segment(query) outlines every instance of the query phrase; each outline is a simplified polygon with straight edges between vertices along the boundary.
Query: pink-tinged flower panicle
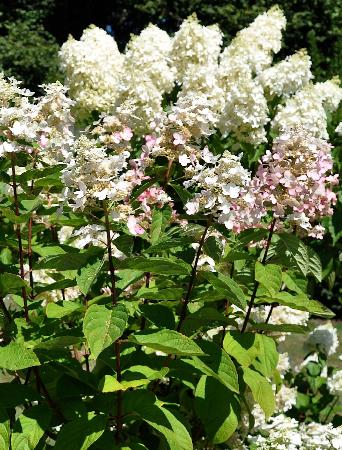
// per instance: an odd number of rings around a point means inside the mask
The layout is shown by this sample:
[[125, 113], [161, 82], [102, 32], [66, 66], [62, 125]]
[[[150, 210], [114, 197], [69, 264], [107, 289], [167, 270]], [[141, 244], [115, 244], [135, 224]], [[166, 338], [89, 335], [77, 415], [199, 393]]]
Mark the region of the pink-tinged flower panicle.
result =
[[338, 184], [338, 175], [332, 175], [333, 163], [331, 153], [331, 145], [322, 139], [316, 138], [301, 129], [294, 129], [283, 133], [275, 140], [272, 151], [267, 151], [263, 157], [253, 181], [253, 186], [261, 203], [272, 211], [275, 217], [285, 220], [302, 234], [322, 239], [323, 233], [323, 227], [316, 223], [323, 217], [332, 215], [333, 211], [332, 207], [336, 202], [336, 195], [332, 190], [334, 185]]

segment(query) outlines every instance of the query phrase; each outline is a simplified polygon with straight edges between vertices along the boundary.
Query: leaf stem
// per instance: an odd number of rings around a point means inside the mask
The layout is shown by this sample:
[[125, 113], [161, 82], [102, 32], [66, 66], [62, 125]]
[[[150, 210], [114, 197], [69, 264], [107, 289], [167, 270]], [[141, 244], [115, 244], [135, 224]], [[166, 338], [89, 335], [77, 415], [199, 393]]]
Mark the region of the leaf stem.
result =
[[[241, 329], [241, 333], [244, 333], [247, 327], [252, 309], [253, 308], [256, 296], [257, 290], [259, 286], [259, 282], [255, 281], [253, 290], [246, 315], [246, 316]], [[264, 265], [266, 261], [271, 241], [274, 231], [275, 224], [277, 219], [275, 218], [274, 218], [271, 224], [267, 241], [263, 257], [261, 263]]]
[[198, 263], [202, 252], [202, 250], [208, 230], [211, 224], [211, 218], [209, 218], [199, 243], [199, 247], [198, 247], [194, 263], [192, 269], [188, 286], [186, 295], [182, 301], [182, 307], [179, 321], [177, 327], [177, 331], [179, 332], [186, 317], [186, 313], [188, 304], [189, 303], [191, 294], [196, 277]]
[[[15, 228], [18, 242], [19, 260], [20, 273], [20, 277], [25, 281], [24, 260], [22, 243], [21, 230], [20, 223], [17, 223]], [[12, 173], [12, 183], [14, 199], [15, 210], [15, 214], [18, 218], [20, 216], [19, 207], [17, 188], [15, 166], [15, 155], [12, 155], [11, 161]], [[22, 286], [22, 294], [24, 305], [24, 314], [26, 322], [29, 323], [30, 321], [28, 311], [28, 298], [25, 286]]]

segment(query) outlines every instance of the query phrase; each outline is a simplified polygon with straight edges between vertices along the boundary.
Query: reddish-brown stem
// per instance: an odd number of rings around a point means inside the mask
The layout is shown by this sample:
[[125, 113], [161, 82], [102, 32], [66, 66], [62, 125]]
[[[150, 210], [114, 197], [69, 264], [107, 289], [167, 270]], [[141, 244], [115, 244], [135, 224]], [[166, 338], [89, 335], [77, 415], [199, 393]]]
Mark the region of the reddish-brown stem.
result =
[[33, 367], [32, 369], [35, 375], [38, 390], [42, 390], [41, 391], [45, 398], [50, 408], [52, 409], [62, 422], [66, 422], [66, 421], [62, 413], [59, 408], [53, 400], [50, 395], [46, 388], [45, 384], [44, 384], [40, 375], [38, 367]]
[[[145, 275], [145, 287], [148, 288], [149, 288], [150, 282], [151, 273], [150, 272], [146, 272]], [[146, 325], [146, 318], [143, 316], [141, 320], [140, 329], [140, 330], [144, 330], [144, 329]], [[148, 303], [148, 300], [146, 298], [143, 303], [146, 304]]]
[[[19, 261], [20, 272], [20, 276], [23, 280], [25, 279], [24, 262], [23, 250], [22, 243], [21, 231], [20, 222], [15, 226], [18, 243]], [[15, 165], [15, 156], [13, 155], [11, 160], [12, 166], [12, 183], [14, 200], [15, 210], [15, 214], [18, 218], [20, 216], [18, 199], [16, 178]], [[28, 298], [25, 286], [22, 289], [22, 294], [24, 305], [24, 314], [26, 322], [30, 322], [28, 311]]]
[[[252, 309], [253, 308], [256, 296], [257, 290], [259, 286], [259, 282], [255, 281], [253, 290], [246, 315], [246, 316], [241, 329], [241, 333], [244, 333], [247, 327]], [[271, 224], [267, 241], [263, 257], [261, 263], [264, 265], [266, 261], [271, 241], [273, 234], [276, 221], [274, 218]]]
[[33, 219], [32, 214], [29, 219], [28, 226], [28, 255], [29, 275], [30, 285], [31, 291], [30, 296], [32, 300], [34, 297], [34, 292], [33, 288], [34, 288], [33, 271], [33, 267], [32, 246], [32, 233]]
[[[111, 245], [111, 239], [109, 219], [107, 206], [104, 201], [104, 211], [105, 225], [107, 241], [107, 247], [109, 266], [110, 275], [111, 281], [111, 292], [112, 304], [114, 307], [117, 303], [116, 287], [115, 278], [115, 270], [113, 260]], [[123, 393], [120, 389], [117, 393], [117, 409], [116, 432], [116, 441], [118, 444], [121, 442], [122, 426], [122, 417], [123, 413], [122, 400]], [[116, 371], [117, 379], [120, 383], [121, 377], [121, 368], [120, 347], [120, 343], [118, 339], [114, 345], [115, 349], [116, 361]]]
[[117, 302], [115, 276], [115, 270], [113, 262], [112, 250], [111, 243], [111, 235], [109, 219], [107, 206], [104, 202], [104, 212], [105, 224], [107, 243], [107, 247], [108, 257], [109, 267], [111, 282], [111, 290], [112, 306], [116, 305]]
[[207, 222], [207, 223], [201, 238], [192, 269], [188, 286], [186, 295], [182, 301], [182, 306], [180, 314], [180, 318], [177, 327], [177, 331], [179, 332], [186, 317], [186, 313], [188, 304], [189, 303], [191, 294], [196, 277], [198, 262], [202, 252], [203, 244], [204, 246], [206, 236], [211, 223], [211, 218]]

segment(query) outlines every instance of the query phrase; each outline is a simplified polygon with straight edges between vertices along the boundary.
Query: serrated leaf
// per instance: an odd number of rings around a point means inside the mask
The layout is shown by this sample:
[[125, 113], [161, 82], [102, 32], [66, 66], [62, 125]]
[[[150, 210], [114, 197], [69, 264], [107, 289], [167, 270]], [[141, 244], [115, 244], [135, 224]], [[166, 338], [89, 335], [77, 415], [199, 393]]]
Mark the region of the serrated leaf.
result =
[[87, 417], [83, 417], [69, 422], [63, 426], [58, 435], [54, 450], [87, 450], [93, 443], [97, 441], [106, 429], [107, 416], [103, 414], [97, 414], [93, 412], [89, 412]]
[[307, 248], [309, 260], [309, 273], [310, 273], [315, 277], [318, 282], [322, 282], [322, 264], [320, 259], [318, 255], [312, 248], [308, 247]]
[[152, 222], [150, 228], [150, 241], [152, 245], [156, 244], [159, 240], [162, 232], [163, 224], [163, 212], [157, 209], [154, 209], [152, 213]]
[[10, 421], [5, 408], [1, 407], [0, 408], [0, 450], [8, 450], [10, 447]]
[[47, 307], [46, 308], [46, 316], [49, 318], [62, 318], [67, 316], [77, 311], [82, 309], [82, 305], [75, 303], [71, 301], [64, 301], [60, 303], [48, 303]]
[[252, 325], [250, 325], [250, 329], [255, 330], [259, 330], [272, 332], [277, 333], [295, 333], [304, 334], [309, 332], [310, 331], [310, 327], [301, 325], [289, 324], [278, 324], [260, 323], [256, 323]]
[[225, 293], [227, 300], [231, 303], [235, 304], [244, 310], [247, 304], [246, 298], [244, 293], [237, 283], [231, 278], [222, 274], [218, 274], [218, 276], [211, 272], [205, 271], [207, 272], [201, 271], [201, 276], [208, 280], [211, 285], [215, 288]]
[[5, 346], [0, 348], [0, 368], [10, 370], [14, 370], [12, 371], [23, 369], [34, 366], [39, 366], [40, 362], [33, 350], [28, 349], [19, 343], [12, 342]]
[[275, 248], [275, 252], [277, 256], [272, 259], [278, 260], [278, 259], [282, 262], [288, 267], [292, 267], [293, 266], [300, 271], [306, 276], [309, 270], [309, 258], [307, 248], [303, 242], [296, 236], [292, 234], [282, 233], [278, 235], [280, 239], [279, 240]]
[[259, 404], [265, 413], [266, 417], [270, 417], [274, 413], [275, 407], [275, 399], [271, 384], [267, 380], [266, 378], [257, 372], [247, 367], [243, 367], [243, 378], [245, 382], [251, 389], [254, 400]]
[[255, 265], [255, 280], [257, 281], [272, 295], [280, 291], [282, 280], [282, 272], [280, 266], [273, 264], [268, 264], [264, 265], [257, 261]]
[[226, 352], [230, 355], [234, 357], [237, 362], [243, 366], [248, 366], [252, 364], [257, 356], [260, 352], [260, 344], [254, 333], [241, 333], [237, 331], [226, 332], [226, 334], [223, 343], [223, 347]]
[[94, 258], [87, 262], [87, 264], [79, 269], [76, 277], [76, 281], [79, 288], [83, 295], [87, 295], [92, 285], [100, 272], [102, 267], [104, 263], [104, 259]]
[[175, 331], [171, 330], [163, 329], [164, 330], [139, 332], [129, 336], [129, 340], [137, 344], [146, 346], [155, 350], [164, 352], [170, 354], [187, 356], [200, 355], [204, 354], [200, 347], [193, 341], [189, 338]]
[[39, 405], [25, 410], [19, 417], [14, 427], [11, 439], [13, 450], [32, 450], [36, 449], [39, 442], [45, 432], [49, 427], [52, 416], [50, 409], [43, 405]]
[[177, 247], [181, 247], [183, 248], [188, 245], [195, 241], [194, 240], [193, 238], [184, 237], [182, 238], [176, 238], [163, 240], [163, 241], [151, 246], [145, 250], [144, 251], [144, 252], [149, 253], [157, 253], [166, 251]]
[[116, 341], [123, 333], [125, 329], [128, 317], [126, 309], [123, 305], [120, 304], [110, 309], [104, 305], [98, 305], [94, 304], [88, 308], [84, 318], [83, 327], [83, 331], [89, 345], [91, 352], [91, 357], [96, 359], [102, 351]]
[[159, 289], [158, 287], [150, 287], [152, 288], [141, 287], [136, 294], [137, 297], [140, 298], [155, 300], [181, 300], [184, 294], [184, 290], [181, 288], [163, 288]]
[[97, 247], [91, 247], [85, 251], [80, 253], [70, 252], [51, 257], [45, 258], [34, 265], [33, 269], [54, 269], [58, 271], [74, 270], [78, 270], [87, 264], [88, 260], [97, 255], [99, 256], [104, 253], [104, 249]]
[[327, 318], [331, 318], [335, 316], [335, 315], [332, 311], [316, 300], [310, 299], [304, 294], [291, 295], [290, 293], [286, 292], [280, 292], [275, 295], [271, 297], [266, 297], [258, 298], [258, 302], [263, 303], [275, 303], [295, 309], [308, 312], [317, 316]]
[[63, 348], [78, 344], [82, 342], [82, 338], [81, 337], [73, 336], [59, 336], [49, 340], [38, 343], [34, 348], [37, 349], [56, 349]]
[[3, 273], [1, 274], [0, 275], [0, 296], [3, 297], [10, 293], [20, 292], [23, 286], [24, 287], [28, 287], [26, 282], [23, 280], [17, 275], [10, 273]]
[[206, 376], [201, 376], [195, 392], [195, 408], [204, 426], [209, 439], [214, 444], [218, 444], [226, 442], [236, 429], [238, 425], [239, 408], [239, 404], [233, 393], [214, 378]]
[[192, 358], [195, 364], [194, 366], [200, 369], [202, 372], [215, 378], [229, 389], [237, 393], [239, 392], [238, 375], [234, 364], [228, 354], [215, 343], [204, 340], [198, 343], [205, 355], [200, 357], [193, 356]]
[[259, 344], [260, 350], [256, 358], [253, 363], [254, 368], [260, 372], [266, 377], [271, 378], [276, 368], [278, 363], [279, 357], [274, 339], [270, 337], [260, 334], [256, 334], [256, 338]]
[[166, 275], [189, 275], [191, 271], [191, 266], [183, 261], [179, 260], [175, 261], [170, 259], [164, 258], [155, 257], [147, 258], [141, 256], [139, 257], [135, 257], [127, 258], [118, 262], [117, 268], [122, 269], [128, 269], [141, 270], [145, 272], [150, 272], [155, 274]]

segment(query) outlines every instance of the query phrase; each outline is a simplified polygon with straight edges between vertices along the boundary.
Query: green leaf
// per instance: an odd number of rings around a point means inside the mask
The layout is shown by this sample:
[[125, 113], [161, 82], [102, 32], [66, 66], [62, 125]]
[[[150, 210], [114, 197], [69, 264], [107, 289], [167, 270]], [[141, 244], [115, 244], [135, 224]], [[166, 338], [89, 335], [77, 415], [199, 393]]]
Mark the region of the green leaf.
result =
[[106, 429], [107, 416], [103, 414], [97, 414], [93, 412], [89, 412], [87, 417], [83, 417], [72, 421], [64, 425], [58, 435], [54, 450], [87, 450], [93, 443], [97, 441]]
[[59, 336], [49, 340], [38, 343], [34, 348], [37, 349], [56, 349], [63, 348], [78, 344], [82, 342], [82, 338], [75, 336]]
[[181, 200], [184, 204], [192, 197], [192, 194], [188, 191], [182, 186], [175, 183], [170, 183], [170, 185], [175, 191]]
[[1, 407], [0, 408], [0, 450], [8, 450], [10, 447], [10, 421], [5, 408]]
[[237, 331], [226, 332], [226, 334], [223, 343], [223, 348], [227, 353], [235, 358], [237, 362], [243, 366], [248, 366], [252, 364], [257, 356], [260, 352], [260, 343], [254, 333], [241, 333]]
[[25, 170], [22, 174], [18, 175], [18, 179], [20, 182], [27, 181], [35, 179], [40, 179], [46, 177], [46, 176], [55, 174], [60, 172], [65, 166], [66, 165], [53, 165], [55, 166], [44, 167], [46, 168], [37, 169]]
[[[164, 367], [160, 371], [156, 371], [150, 368], [150, 373], [146, 376], [142, 376], [141, 372], [138, 375], [138, 379], [135, 378], [127, 380], [125, 379], [120, 382], [113, 376], [109, 375], [105, 375], [101, 380], [99, 386], [99, 390], [104, 393], [113, 392], [120, 391], [118, 390], [126, 391], [127, 389], [140, 387], [148, 384], [154, 380], [163, 378], [168, 372], [169, 368]], [[126, 376], [134, 373], [134, 367], [145, 367], [143, 366], [133, 366], [133, 370], [132, 368], [125, 372]]]
[[0, 296], [3, 297], [10, 293], [20, 292], [23, 286], [24, 287], [28, 287], [26, 282], [16, 275], [11, 273], [2, 273], [4, 274], [0, 274]]
[[175, 326], [175, 319], [172, 310], [167, 307], [163, 305], [157, 304], [145, 304], [138, 307], [143, 316], [147, 318], [151, 323], [155, 325], [159, 328], [164, 328], [173, 329]]
[[166, 288], [160, 289], [156, 287], [147, 288], [142, 286], [136, 294], [137, 297], [140, 298], [155, 300], [180, 300], [183, 298], [184, 292], [182, 288]]
[[243, 367], [243, 378], [245, 382], [250, 388], [252, 392], [254, 400], [259, 404], [265, 413], [266, 417], [270, 417], [273, 413], [275, 409], [275, 399], [271, 384], [267, 380], [266, 378], [257, 372], [246, 367]]
[[42, 199], [38, 197], [34, 199], [31, 199], [21, 200], [21, 204], [26, 211], [31, 212], [35, 210], [41, 203], [42, 205]]
[[34, 366], [39, 366], [40, 362], [33, 350], [28, 349], [21, 344], [12, 342], [5, 346], [0, 348], [0, 367], [9, 370], [14, 370], [12, 371], [23, 369]]
[[200, 379], [195, 392], [195, 408], [204, 426], [209, 439], [214, 444], [218, 444], [226, 442], [236, 429], [238, 425], [239, 409], [239, 404], [233, 393], [214, 378], [203, 375]]
[[49, 408], [43, 405], [39, 405], [25, 410], [19, 417], [14, 427], [11, 441], [13, 450], [32, 450], [36, 449], [40, 440], [43, 436], [45, 432], [49, 427], [52, 416], [51, 411]]
[[141, 256], [142, 257], [135, 257], [127, 258], [118, 262], [117, 267], [120, 269], [130, 269], [141, 270], [145, 272], [150, 272], [155, 274], [166, 275], [189, 275], [191, 271], [191, 266], [183, 261], [179, 260], [175, 261], [170, 259], [165, 258], [157, 257], [146, 258]]
[[308, 254], [309, 260], [309, 273], [310, 273], [315, 277], [318, 282], [322, 282], [322, 264], [320, 259], [316, 252], [311, 248], [307, 247]]
[[193, 356], [194, 366], [200, 369], [204, 374], [209, 375], [215, 378], [230, 390], [237, 393], [239, 392], [238, 375], [234, 364], [228, 354], [216, 344], [212, 342], [204, 340], [198, 343], [205, 355], [200, 357]]
[[264, 265], [257, 261], [255, 265], [255, 279], [272, 295], [280, 291], [282, 280], [282, 272], [280, 266], [274, 264], [270, 264]]
[[150, 229], [150, 241], [152, 245], [156, 244], [159, 240], [162, 232], [163, 226], [163, 212], [157, 209], [154, 209], [152, 213], [152, 221]]
[[246, 298], [244, 293], [237, 283], [231, 278], [222, 274], [218, 274], [218, 276], [211, 272], [206, 272], [202, 271], [200, 273], [204, 278], [208, 280], [211, 285], [215, 288], [225, 293], [227, 300], [231, 303], [235, 304], [244, 310], [247, 304]]
[[222, 245], [218, 238], [214, 236], [209, 236], [206, 240], [203, 249], [206, 255], [210, 256], [214, 261], [218, 261], [221, 259], [222, 253], [222, 249], [223, 251]]
[[291, 295], [290, 293], [286, 292], [280, 292], [275, 295], [271, 297], [266, 297], [258, 298], [258, 302], [263, 303], [279, 303], [280, 305], [287, 306], [294, 309], [305, 311], [309, 312], [320, 317], [331, 318], [336, 315], [329, 309], [316, 300], [310, 299], [304, 294]]
[[193, 242], [194, 242], [194, 238], [185, 237], [181, 237], [183, 238], [175, 238], [163, 240], [163, 241], [151, 246], [145, 250], [144, 251], [144, 252], [149, 253], [157, 253], [172, 249], [177, 247], [181, 247], [183, 248]]
[[31, 401], [40, 400], [40, 395], [35, 391], [29, 387], [24, 385], [19, 385], [16, 381], [11, 383], [0, 383], [0, 389], [1, 407], [6, 408], [12, 408]]
[[259, 343], [260, 352], [258, 354], [256, 359], [253, 363], [254, 368], [260, 372], [266, 377], [271, 378], [277, 366], [279, 357], [274, 339], [260, 334], [256, 334], [256, 338]]
[[104, 253], [104, 249], [97, 247], [91, 247], [83, 252], [70, 252], [63, 254], [46, 258], [34, 265], [34, 269], [54, 269], [58, 271], [74, 270], [78, 270], [87, 264], [88, 260], [96, 255], [100, 255]]
[[282, 279], [288, 289], [295, 292], [300, 294], [303, 293], [304, 293], [302, 289], [298, 284], [297, 280], [292, 278], [289, 273], [285, 272], [283, 272], [282, 275]]
[[278, 235], [280, 239], [277, 243], [275, 248], [276, 258], [272, 258], [276, 260], [278, 259], [288, 267], [292, 267], [293, 266], [300, 271], [306, 276], [309, 270], [309, 257], [308, 253], [307, 248], [303, 242], [296, 236], [292, 234], [282, 233]]
[[193, 450], [193, 445], [189, 433], [185, 427], [169, 410], [158, 405], [148, 406], [144, 409], [142, 419], [159, 432], [169, 445], [170, 450]]
[[82, 309], [82, 305], [75, 303], [71, 301], [63, 301], [62, 304], [58, 303], [48, 303], [47, 307], [46, 308], [46, 316], [49, 318], [62, 318], [67, 316], [77, 311]]
[[83, 331], [89, 345], [91, 352], [91, 357], [95, 359], [106, 348], [116, 341], [123, 333], [125, 329], [128, 317], [126, 309], [123, 305], [120, 304], [110, 309], [104, 305], [98, 305], [94, 304], [88, 308], [84, 318], [83, 327]]
[[129, 340], [137, 344], [146, 346], [155, 350], [164, 352], [168, 354], [180, 355], [187, 356], [202, 355], [204, 354], [200, 347], [193, 341], [189, 338], [175, 331], [164, 329], [157, 331], [147, 331], [139, 332], [129, 336]]
[[104, 259], [94, 258], [90, 259], [85, 266], [79, 269], [76, 277], [76, 281], [79, 288], [83, 295], [87, 295], [92, 285], [96, 279], [104, 263]]
[[309, 332], [310, 331], [310, 327], [301, 325], [289, 324], [278, 324], [260, 323], [256, 323], [252, 325], [250, 325], [250, 329], [255, 330], [260, 330], [278, 333], [295, 333], [304, 334]]

